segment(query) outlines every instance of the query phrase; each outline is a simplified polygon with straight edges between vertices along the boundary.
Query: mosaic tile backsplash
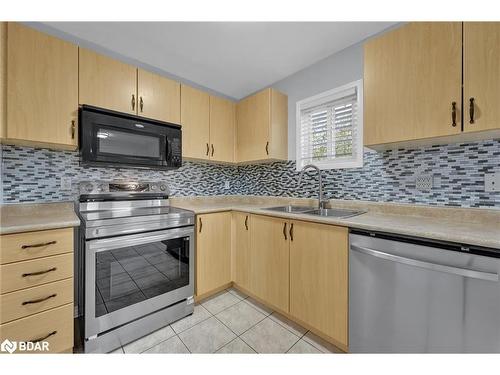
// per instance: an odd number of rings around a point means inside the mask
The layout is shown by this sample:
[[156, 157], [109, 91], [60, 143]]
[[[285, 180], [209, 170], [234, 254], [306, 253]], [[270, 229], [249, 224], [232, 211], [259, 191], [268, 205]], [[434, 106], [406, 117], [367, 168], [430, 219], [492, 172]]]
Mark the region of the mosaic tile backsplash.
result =
[[[230, 194], [317, 197], [317, 175], [314, 171], [308, 172], [301, 185], [297, 185], [299, 173], [295, 169], [294, 161], [238, 166], [185, 162], [180, 169], [173, 171], [161, 171], [120, 168], [100, 168], [79, 166], [78, 153], [4, 145], [2, 149], [2, 183], [4, 203], [61, 201], [74, 199], [76, 195], [76, 183], [81, 180], [142, 179], [168, 181], [172, 195], [226, 195]], [[323, 181], [327, 198], [347, 199], [469, 207], [492, 207], [500, 209], [500, 193], [485, 193], [484, 188], [484, 177], [485, 173], [500, 172], [500, 139], [477, 142], [385, 151], [379, 153], [369, 150], [364, 152], [364, 164], [362, 168], [323, 171]], [[417, 175], [432, 175], [434, 187], [428, 191], [416, 189], [416, 179]], [[64, 190], [60, 188], [60, 177], [71, 178], [74, 190]], [[225, 189], [226, 180], [231, 185]]]

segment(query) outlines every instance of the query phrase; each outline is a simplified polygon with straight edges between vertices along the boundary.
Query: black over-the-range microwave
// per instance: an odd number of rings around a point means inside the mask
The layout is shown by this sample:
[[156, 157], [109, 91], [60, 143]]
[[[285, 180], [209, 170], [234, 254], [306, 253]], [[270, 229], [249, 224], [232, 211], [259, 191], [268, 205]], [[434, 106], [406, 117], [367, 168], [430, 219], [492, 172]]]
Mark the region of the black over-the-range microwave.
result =
[[82, 105], [79, 110], [79, 139], [80, 161], [82, 165], [103, 166], [128, 166], [142, 168], [171, 169], [180, 167], [182, 163], [182, 138], [180, 125], [150, 119], [86, 105]]

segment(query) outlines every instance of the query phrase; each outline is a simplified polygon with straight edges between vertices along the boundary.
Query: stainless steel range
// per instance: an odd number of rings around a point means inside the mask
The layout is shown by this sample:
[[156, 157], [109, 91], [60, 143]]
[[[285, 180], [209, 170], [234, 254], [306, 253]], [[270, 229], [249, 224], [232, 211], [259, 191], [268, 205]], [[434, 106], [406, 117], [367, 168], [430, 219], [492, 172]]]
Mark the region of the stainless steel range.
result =
[[161, 182], [108, 182], [80, 182], [80, 196], [77, 210], [82, 221], [79, 237], [78, 266], [78, 299], [79, 311], [83, 318], [84, 344], [85, 352], [107, 352], [145, 335], [193, 312], [194, 276], [194, 212], [169, 206], [167, 185]]

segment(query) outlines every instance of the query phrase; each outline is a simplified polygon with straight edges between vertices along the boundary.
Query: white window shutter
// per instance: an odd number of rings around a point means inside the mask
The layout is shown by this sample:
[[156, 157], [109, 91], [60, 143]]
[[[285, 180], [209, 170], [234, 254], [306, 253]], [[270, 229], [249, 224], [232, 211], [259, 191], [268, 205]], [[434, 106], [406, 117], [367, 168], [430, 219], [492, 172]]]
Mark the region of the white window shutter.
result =
[[301, 101], [297, 103], [297, 169], [301, 169], [305, 164], [313, 164], [322, 169], [345, 168], [362, 166], [362, 114], [361, 81], [353, 83]]

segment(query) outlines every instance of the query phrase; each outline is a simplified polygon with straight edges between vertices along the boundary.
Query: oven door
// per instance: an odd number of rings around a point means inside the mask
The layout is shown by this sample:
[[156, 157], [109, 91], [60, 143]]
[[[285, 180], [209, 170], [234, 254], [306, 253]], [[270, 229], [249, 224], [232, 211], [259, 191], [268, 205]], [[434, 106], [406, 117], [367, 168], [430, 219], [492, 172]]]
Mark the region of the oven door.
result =
[[193, 296], [194, 292], [194, 227], [186, 227], [119, 237], [91, 240], [86, 242], [85, 257], [85, 337], [89, 338], [164, 308]]

